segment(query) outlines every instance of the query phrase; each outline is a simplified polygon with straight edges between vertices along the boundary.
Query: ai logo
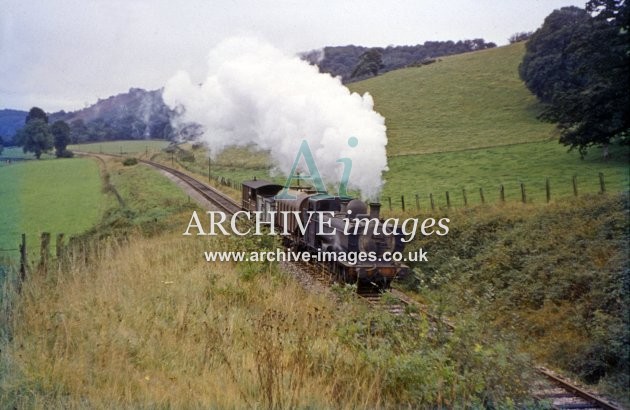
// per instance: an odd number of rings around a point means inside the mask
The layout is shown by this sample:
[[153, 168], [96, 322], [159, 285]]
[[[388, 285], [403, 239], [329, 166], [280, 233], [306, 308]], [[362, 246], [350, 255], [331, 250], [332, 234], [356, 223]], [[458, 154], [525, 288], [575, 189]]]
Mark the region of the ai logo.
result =
[[[319, 192], [327, 192], [325, 185], [322, 179], [307, 141], [303, 140], [283, 189], [280, 193], [275, 196], [276, 199], [296, 199], [296, 197], [288, 193], [292, 180], [310, 180], [314, 188]], [[347, 187], [352, 167], [352, 160], [349, 158], [341, 158], [335, 161], [344, 165], [338, 192], [338, 196], [348, 196]], [[297, 168], [302, 157], [303, 157], [309, 174], [303, 174], [297, 173]], [[358, 139], [355, 137], [350, 137], [347, 142], [352, 149], [358, 145]]]

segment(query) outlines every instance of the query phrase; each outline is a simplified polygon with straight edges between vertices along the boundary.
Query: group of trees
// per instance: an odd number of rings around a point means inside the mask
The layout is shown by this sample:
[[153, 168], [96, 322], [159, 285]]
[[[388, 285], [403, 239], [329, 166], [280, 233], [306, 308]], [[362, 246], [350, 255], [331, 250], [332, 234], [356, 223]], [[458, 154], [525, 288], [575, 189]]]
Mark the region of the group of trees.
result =
[[302, 54], [302, 58], [319, 67], [320, 71], [328, 73], [334, 76], [340, 76], [344, 82], [355, 81], [389, 71], [417, 64], [427, 60], [439, 57], [496, 47], [494, 43], [479, 38], [457, 41], [428, 41], [422, 44], [410, 46], [366, 47], [352, 45], [335, 47], [326, 47], [322, 50], [316, 50]]
[[16, 134], [15, 139], [16, 144], [22, 147], [24, 152], [32, 152], [38, 160], [42, 154], [49, 151], [54, 147], [56, 156], [59, 157], [72, 157], [72, 152], [67, 150], [67, 146], [70, 141], [70, 127], [63, 120], [56, 121], [51, 125], [48, 124], [48, 116], [41, 108], [33, 107], [29, 112], [26, 118], [24, 127], [19, 130]]
[[626, 145], [629, 141], [630, 105], [629, 81], [630, 77], [630, 43], [628, 6], [625, 0], [590, 0], [585, 8], [567, 7], [555, 11], [546, 18], [542, 27], [533, 34], [526, 45], [526, 54], [519, 68], [520, 74], [526, 85], [545, 105], [541, 119], [556, 123], [561, 133], [560, 142], [578, 150], [582, 156], [586, 154], [588, 147], [595, 145], [604, 147], [604, 156], [608, 156], [608, 144], [615, 140]]

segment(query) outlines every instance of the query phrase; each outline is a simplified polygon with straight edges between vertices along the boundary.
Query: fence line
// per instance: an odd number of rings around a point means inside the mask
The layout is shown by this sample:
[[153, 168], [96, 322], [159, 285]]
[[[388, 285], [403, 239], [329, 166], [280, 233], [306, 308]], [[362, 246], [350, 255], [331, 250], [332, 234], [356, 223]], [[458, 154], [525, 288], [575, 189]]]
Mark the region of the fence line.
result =
[[[433, 191], [426, 194], [416, 193], [412, 194], [413, 202], [408, 201], [409, 196], [399, 195], [400, 202], [394, 201], [392, 196], [384, 196], [378, 200], [387, 203], [389, 211], [400, 210], [404, 212], [411, 210], [409, 204], [414, 202], [415, 206], [415, 211], [419, 211], [424, 208], [423, 199], [428, 201], [428, 207], [432, 210], [438, 208]], [[513, 198], [514, 201], [518, 201], [524, 203], [530, 203], [534, 202], [528, 194], [527, 185], [522, 181], [518, 186], [519, 199]], [[552, 199], [552, 190], [550, 178], [546, 177], [544, 183], [544, 202], [549, 203]], [[596, 192], [604, 195], [607, 191], [606, 180], [603, 172], [598, 172], [598, 187]], [[509, 200], [506, 195], [506, 186], [500, 183], [497, 188], [497, 193], [496, 200], [500, 203], [504, 203]], [[573, 196], [578, 197], [580, 192], [577, 175], [573, 175], [571, 179], [571, 185]], [[461, 189], [461, 200], [465, 208], [470, 204], [468, 192], [465, 187]], [[450, 191], [444, 191], [445, 204], [447, 209], [454, 206], [453, 199]], [[483, 187], [479, 187], [479, 200], [481, 204], [486, 204], [486, 198]]]

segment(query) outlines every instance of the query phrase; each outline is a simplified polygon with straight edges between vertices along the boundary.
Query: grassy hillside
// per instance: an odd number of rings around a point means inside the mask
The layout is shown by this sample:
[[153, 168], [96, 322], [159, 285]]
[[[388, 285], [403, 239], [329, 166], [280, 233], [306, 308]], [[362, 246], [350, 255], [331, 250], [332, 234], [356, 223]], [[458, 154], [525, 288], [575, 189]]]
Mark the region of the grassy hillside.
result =
[[553, 137], [553, 126], [535, 120], [539, 109], [536, 99], [524, 86], [518, 75], [517, 69], [524, 52], [524, 43], [519, 43], [509, 46], [446, 57], [431, 65], [394, 71], [375, 78], [348, 85], [351, 90], [361, 93], [368, 92], [374, 97], [376, 110], [386, 118], [389, 139], [388, 156], [408, 155], [460, 150], [545, 140]]
[[17, 248], [21, 233], [27, 233], [27, 245], [33, 254], [37, 251], [38, 238], [41, 232], [50, 232], [53, 236], [53, 244], [56, 233], [75, 234], [85, 231], [97, 222], [105, 209], [98, 166], [91, 159], [62, 159], [46, 161], [29, 161], [0, 167], [0, 244], [0, 248]]
[[478, 189], [482, 187], [491, 201], [498, 199], [499, 184], [505, 184], [507, 199], [520, 199], [520, 183], [525, 183], [530, 200], [545, 199], [545, 178], [550, 177], [553, 198], [570, 195], [572, 191], [571, 179], [578, 175], [579, 191], [594, 193], [598, 188], [598, 173], [603, 172], [609, 190], [620, 191], [628, 188], [628, 148], [616, 148], [610, 160], [602, 160], [599, 149], [592, 149], [583, 161], [576, 152], [567, 152], [567, 148], [558, 144], [554, 125], [540, 122], [536, 117], [540, 108], [534, 96], [526, 89], [516, 72], [524, 51], [523, 42], [508, 46], [449, 57], [431, 65], [394, 71], [372, 79], [349, 85], [353, 91], [371, 93], [375, 101], [375, 109], [386, 117], [389, 141], [388, 145], [389, 171], [385, 175], [386, 183], [382, 197], [391, 197], [399, 204], [401, 195], [406, 195], [407, 203], [414, 202], [417, 193], [428, 207], [428, 195], [433, 192], [439, 205], [445, 205], [445, 191], [449, 191], [455, 203], [462, 203], [462, 189], [466, 189], [474, 203], [479, 201]]

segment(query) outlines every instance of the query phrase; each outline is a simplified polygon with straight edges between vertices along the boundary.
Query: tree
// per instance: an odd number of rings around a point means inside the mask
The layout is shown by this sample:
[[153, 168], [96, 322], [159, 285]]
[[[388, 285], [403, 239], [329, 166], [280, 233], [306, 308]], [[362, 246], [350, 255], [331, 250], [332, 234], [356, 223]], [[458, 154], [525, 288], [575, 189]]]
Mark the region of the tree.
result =
[[0, 139], [0, 155], [2, 154], [3, 150], [3, 142], [1, 137]]
[[561, 133], [560, 142], [580, 151], [580, 155], [585, 155], [589, 146], [597, 145], [603, 146], [606, 157], [608, 144], [614, 139], [626, 143], [630, 121], [630, 98], [627, 92], [630, 65], [627, 24], [621, 16], [627, 16], [627, 7], [623, 0], [595, 0], [588, 3], [589, 10], [599, 13], [593, 17], [588, 11], [575, 7], [568, 7], [553, 11], [545, 20], [543, 26], [532, 35], [526, 46], [526, 53], [518, 71], [526, 85], [545, 105], [540, 119], [556, 123]]
[[362, 54], [359, 61], [355, 67], [351, 75], [351, 78], [369, 76], [376, 76], [381, 68], [385, 68], [382, 62], [382, 55], [381, 51], [375, 48], [372, 48]]
[[48, 117], [47, 115], [41, 108], [37, 107], [32, 107], [29, 112], [25, 120], [25, 124], [26, 124], [30, 121], [37, 119], [43, 120], [47, 125], [48, 121]]
[[22, 146], [25, 153], [30, 152], [34, 153], [37, 159], [39, 159], [42, 153], [50, 150], [53, 146], [53, 137], [46, 122], [40, 118], [29, 120], [24, 127], [17, 132], [16, 137], [18, 145]]
[[533, 32], [529, 31], [525, 32], [526, 31], [522, 32], [517, 32], [510, 36], [508, 40], [510, 44], [525, 41], [529, 39], [533, 33]]
[[65, 121], [59, 120], [52, 124], [50, 128], [54, 141], [54, 145], [57, 158], [67, 156], [67, 151], [66, 147], [70, 141], [70, 128]]

